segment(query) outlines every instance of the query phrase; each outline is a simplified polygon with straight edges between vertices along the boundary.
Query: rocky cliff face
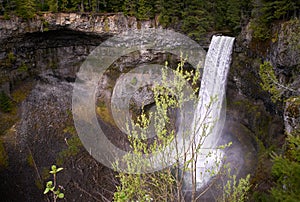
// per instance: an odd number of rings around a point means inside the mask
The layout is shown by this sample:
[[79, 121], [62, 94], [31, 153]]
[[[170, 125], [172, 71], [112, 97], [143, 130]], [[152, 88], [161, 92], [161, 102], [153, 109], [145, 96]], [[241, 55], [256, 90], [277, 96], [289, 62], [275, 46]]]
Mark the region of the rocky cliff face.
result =
[[[12, 201], [39, 201], [43, 200], [41, 186], [48, 178], [46, 170], [53, 163], [61, 164], [65, 170], [61, 177], [62, 184], [66, 189], [66, 195], [69, 201], [93, 201], [111, 199], [115, 184], [112, 171], [105, 168], [91, 157], [80, 144], [72, 122], [71, 105], [72, 83], [76, 77], [76, 73], [89, 53], [102, 42], [113, 35], [131, 29], [146, 29], [159, 27], [157, 20], [138, 22], [135, 18], [125, 17], [121, 14], [93, 15], [88, 14], [62, 13], [53, 14], [47, 13], [29, 21], [24, 21], [18, 18], [7, 20], [0, 19], [0, 90], [4, 90], [14, 100], [13, 94], [25, 88], [25, 83], [31, 83], [33, 88], [26, 93], [27, 97], [23, 103], [18, 103], [19, 115], [19, 120], [12, 123], [6, 133], [4, 140], [9, 156], [9, 166], [1, 172], [2, 186], [1, 190], [11, 190], [11, 192], [0, 193], [1, 196], [13, 196]], [[299, 88], [299, 77], [296, 73], [299, 69], [299, 49], [294, 49], [299, 42], [291, 43], [295, 37], [296, 30], [294, 22], [280, 23], [274, 27], [274, 39], [264, 43], [260, 43], [254, 40], [249, 26], [245, 27], [243, 32], [237, 37], [232, 64], [228, 79], [227, 94], [227, 120], [225, 128], [226, 133], [235, 135], [234, 141], [247, 145], [251, 154], [251, 160], [243, 159], [246, 165], [255, 164], [257, 148], [254, 139], [258, 138], [267, 147], [274, 143], [278, 144], [278, 139], [283, 131], [283, 124], [282, 117], [283, 113], [289, 113], [286, 120], [291, 120], [289, 125], [297, 123], [299, 115], [295, 115], [295, 109], [299, 110], [298, 102], [291, 100], [289, 105], [285, 108], [272, 103], [269, 95], [261, 89], [258, 71], [261, 62], [267, 59], [271, 61], [283, 82]], [[140, 61], [149, 62], [148, 58], [144, 60], [136, 60], [144, 55], [138, 54], [135, 59], [123, 58], [127, 67], [140, 63]], [[170, 56], [160, 58], [156, 55], [152, 54], [154, 61], [161, 63]], [[105, 124], [106, 130], [113, 130], [110, 124]], [[101, 115], [107, 115], [107, 111], [103, 109]], [[135, 100], [143, 100], [141, 95]]]
[[9, 20], [0, 19], [0, 61], [1, 67], [0, 86], [8, 92], [8, 86], [14, 84], [16, 81], [24, 79], [31, 75], [36, 75], [49, 70], [58, 76], [67, 78], [74, 79], [75, 74], [83, 60], [91, 51], [108, 37], [125, 31], [131, 29], [144, 29], [153, 28], [158, 26], [155, 20], [138, 22], [134, 17], [125, 18], [123, 14], [107, 15], [97, 15], [69, 13], [58, 13], [56, 14], [46, 13], [41, 16], [38, 16], [34, 19], [25, 21], [17, 17], [13, 17]]
[[[246, 87], [243, 91], [245, 95], [251, 94], [251, 97], [262, 100], [268, 111], [272, 112], [272, 111], [284, 116], [285, 124], [285, 129], [291, 133], [292, 128], [296, 129], [300, 126], [295, 121], [300, 116], [297, 113], [292, 113], [287, 109], [292, 105], [293, 111], [299, 111], [299, 107], [297, 99], [294, 97], [299, 96], [300, 92], [300, 39], [299, 35], [300, 27], [300, 19], [292, 19], [292, 20], [275, 23], [272, 27], [272, 38], [263, 42], [253, 39], [252, 35], [252, 31], [249, 24], [240, 35], [237, 45], [243, 50], [237, 58], [239, 58], [240, 62], [245, 64], [246, 70], [240, 69], [240, 74], [245, 74], [244, 76], [240, 75], [239, 77], [251, 82], [251, 88]], [[279, 85], [286, 86], [282, 89], [285, 97], [290, 98], [286, 105], [281, 107], [280, 102], [276, 105], [269, 100], [269, 95], [262, 91], [258, 84], [259, 84], [258, 74], [259, 64], [265, 61], [269, 61], [273, 66], [278, 79]], [[242, 82], [238, 82], [241, 87], [243, 88]], [[252, 72], [251, 77], [248, 73]], [[294, 118], [290, 116], [294, 114]], [[249, 80], [247, 75], [251, 78]], [[291, 100], [295, 100], [292, 103]]]
[[[267, 148], [274, 146], [280, 148], [284, 138], [283, 131], [292, 132], [299, 128], [299, 113], [300, 108], [299, 101], [300, 87], [299, 83], [300, 53], [300, 40], [299, 35], [300, 21], [297, 19], [288, 21], [275, 23], [272, 27], [272, 38], [265, 41], [259, 41], [253, 38], [252, 31], [249, 23], [237, 38], [235, 52], [233, 55], [233, 61], [229, 78], [227, 94], [228, 106], [229, 118], [239, 122], [248, 129], [253, 132], [256, 137], [261, 148]], [[284, 91], [284, 96], [288, 98], [286, 103], [278, 102], [273, 104], [268, 93], [262, 90], [260, 86], [259, 67], [264, 61], [269, 61], [274, 68], [275, 72], [280, 84], [292, 89]], [[265, 192], [272, 186], [269, 179], [271, 163], [267, 157], [260, 156], [253, 180], [259, 182], [257, 189]]]
[[122, 14], [93, 14], [85, 13], [87, 14], [69, 13], [45, 13], [35, 18], [30, 20], [23, 20], [22, 18], [14, 17], [8, 20], [1, 19], [0, 26], [0, 40], [16, 36], [21, 34], [37, 32], [45, 32], [51, 30], [65, 29], [69, 29], [75, 31], [102, 34], [106, 33], [112, 34], [116, 34], [120, 33], [129, 29], [141, 29], [154, 28], [159, 27], [157, 20], [141, 21], [137, 21], [135, 17], [126, 17]]

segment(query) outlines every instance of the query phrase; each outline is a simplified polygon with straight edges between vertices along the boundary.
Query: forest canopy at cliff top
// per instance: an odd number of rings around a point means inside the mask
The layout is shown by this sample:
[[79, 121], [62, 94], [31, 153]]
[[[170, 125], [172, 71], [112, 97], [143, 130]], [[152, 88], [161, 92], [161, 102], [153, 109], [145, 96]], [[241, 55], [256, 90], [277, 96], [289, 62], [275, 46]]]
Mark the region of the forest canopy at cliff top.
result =
[[42, 12], [81, 12], [100, 13], [111, 13], [122, 12], [128, 16], [135, 16], [139, 20], [146, 20], [155, 18], [157, 16], [162, 26], [167, 27], [172, 27], [180, 30], [187, 34], [194, 39], [199, 39], [204, 33], [212, 31], [220, 31], [228, 33], [238, 34], [242, 26], [249, 22], [251, 16], [257, 29], [262, 30], [262, 32], [267, 31], [269, 24], [275, 20], [288, 19], [292, 17], [296, 17], [300, 15], [300, 1], [288, 0], [259, 0], [255, 1], [241, 0], [175, 0], [171, 1], [163, 0], [126, 0], [122, 1], [116, 0], [0, 0], [0, 15], [4, 15], [5, 19], [9, 19], [11, 15], [16, 15], [25, 19], [33, 18]]

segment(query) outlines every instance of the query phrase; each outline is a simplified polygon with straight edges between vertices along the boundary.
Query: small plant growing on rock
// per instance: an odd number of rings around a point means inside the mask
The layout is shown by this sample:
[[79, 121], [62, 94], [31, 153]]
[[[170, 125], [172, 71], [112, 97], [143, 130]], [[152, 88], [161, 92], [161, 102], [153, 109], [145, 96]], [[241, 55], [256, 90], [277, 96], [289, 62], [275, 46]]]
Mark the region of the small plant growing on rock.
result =
[[61, 189], [63, 189], [63, 187], [59, 185], [57, 185], [57, 180], [56, 176], [58, 172], [59, 172], [64, 169], [62, 168], [57, 168], [56, 165], [52, 165], [51, 170], [49, 173], [53, 175], [53, 181], [51, 181], [51, 180], [47, 182], [46, 187], [43, 194], [52, 193], [53, 197], [53, 202], [56, 202], [58, 198], [59, 199], [63, 199], [64, 197], [64, 193], [61, 192]]

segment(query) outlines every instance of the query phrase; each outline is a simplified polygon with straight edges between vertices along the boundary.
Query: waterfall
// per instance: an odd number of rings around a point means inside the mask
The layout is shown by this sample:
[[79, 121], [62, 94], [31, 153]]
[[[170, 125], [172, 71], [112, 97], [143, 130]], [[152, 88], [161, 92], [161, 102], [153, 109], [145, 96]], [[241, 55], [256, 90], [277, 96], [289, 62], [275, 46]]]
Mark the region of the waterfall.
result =
[[214, 173], [219, 170], [220, 166], [216, 161], [220, 162], [224, 153], [217, 149], [218, 145], [218, 141], [221, 136], [225, 118], [225, 110], [222, 106], [225, 97], [227, 77], [230, 66], [232, 49], [233, 49], [234, 38], [222, 36], [213, 36], [205, 61], [204, 70], [201, 82], [201, 87], [199, 93], [199, 99], [194, 116], [193, 126], [194, 134], [194, 145], [199, 145], [200, 148], [196, 164], [196, 182], [197, 188], [200, 188], [208, 182], [211, 177], [211, 173], [206, 171], [214, 171]]

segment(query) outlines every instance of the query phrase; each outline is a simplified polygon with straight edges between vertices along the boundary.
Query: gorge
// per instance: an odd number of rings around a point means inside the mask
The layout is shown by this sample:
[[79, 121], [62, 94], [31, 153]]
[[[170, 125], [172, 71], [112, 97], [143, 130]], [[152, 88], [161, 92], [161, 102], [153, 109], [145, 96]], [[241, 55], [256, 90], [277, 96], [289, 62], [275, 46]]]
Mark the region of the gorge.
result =
[[[4, 92], [13, 100], [14, 110], [8, 114], [1, 112], [1, 137], [7, 156], [8, 164], [1, 164], [0, 176], [2, 180], [0, 196], [8, 201], [36, 201], [49, 200], [43, 193], [43, 187], [49, 177], [48, 170], [53, 163], [64, 167], [64, 171], [59, 177], [60, 184], [64, 187], [67, 201], [103, 201], [112, 199], [116, 181], [114, 172], [94, 160], [81, 144], [76, 134], [72, 118], [72, 92], [77, 73], [82, 63], [91, 52], [104, 41], [116, 34], [131, 29], [147, 29], [161, 26], [155, 20], [143, 21], [138, 21], [133, 17], [126, 17], [121, 14], [94, 17], [90, 17], [84, 14], [58, 13], [27, 21], [23, 21], [19, 18], [13, 18], [9, 20], [0, 19], [0, 90]], [[282, 143], [284, 126], [294, 128], [298, 123], [299, 115], [289, 109], [294, 108], [299, 109], [299, 105], [291, 102], [284, 108], [272, 102], [269, 94], [261, 89], [258, 70], [261, 62], [268, 59], [277, 66], [276, 70], [281, 80], [299, 89], [299, 50], [294, 50], [288, 42], [293, 36], [295, 25], [289, 21], [277, 23], [274, 28], [277, 38], [267, 43], [260, 43], [253, 39], [250, 26], [244, 26], [242, 32], [237, 36], [233, 51], [231, 68], [228, 74], [228, 83], [226, 93], [226, 111], [227, 115], [224, 127], [224, 145], [229, 141], [233, 142], [233, 147], [227, 150], [227, 161], [231, 161], [238, 173], [239, 177], [244, 177], [248, 172], [252, 174], [254, 182], [259, 182], [257, 190], [264, 193], [268, 189], [270, 164], [270, 160], [260, 154], [263, 150], [275, 145], [279, 147]], [[176, 65], [176, 57], [165, 55], [161, 57], [154, 53], [147, 52], [143, 53], [134, 53], [132, 57], [123, 57], [123, 66], [118, 66], [118, 60], [115, 68], [119, 72], [124, 72], [128, 67], [150, 62], [163, 63], [167, 60], [172, 64]], [[215, 193], [215, 189], [211, 189], [202, 199], [209, 201]], [[111, 120], [103, 120], [106, 129], [114, 131]], [[125, 140], [116, 136], [111, 137], [116, 140], [116, 145], [122, 145]], [[102, 115], [110, 112], [102, 108]], [[205, 43], [200, 45], [207, 48], [209, 43]], [[208, 35], [206, 41], [211, 40]], [[283, 114], [287, 115], [283, 121]]]

